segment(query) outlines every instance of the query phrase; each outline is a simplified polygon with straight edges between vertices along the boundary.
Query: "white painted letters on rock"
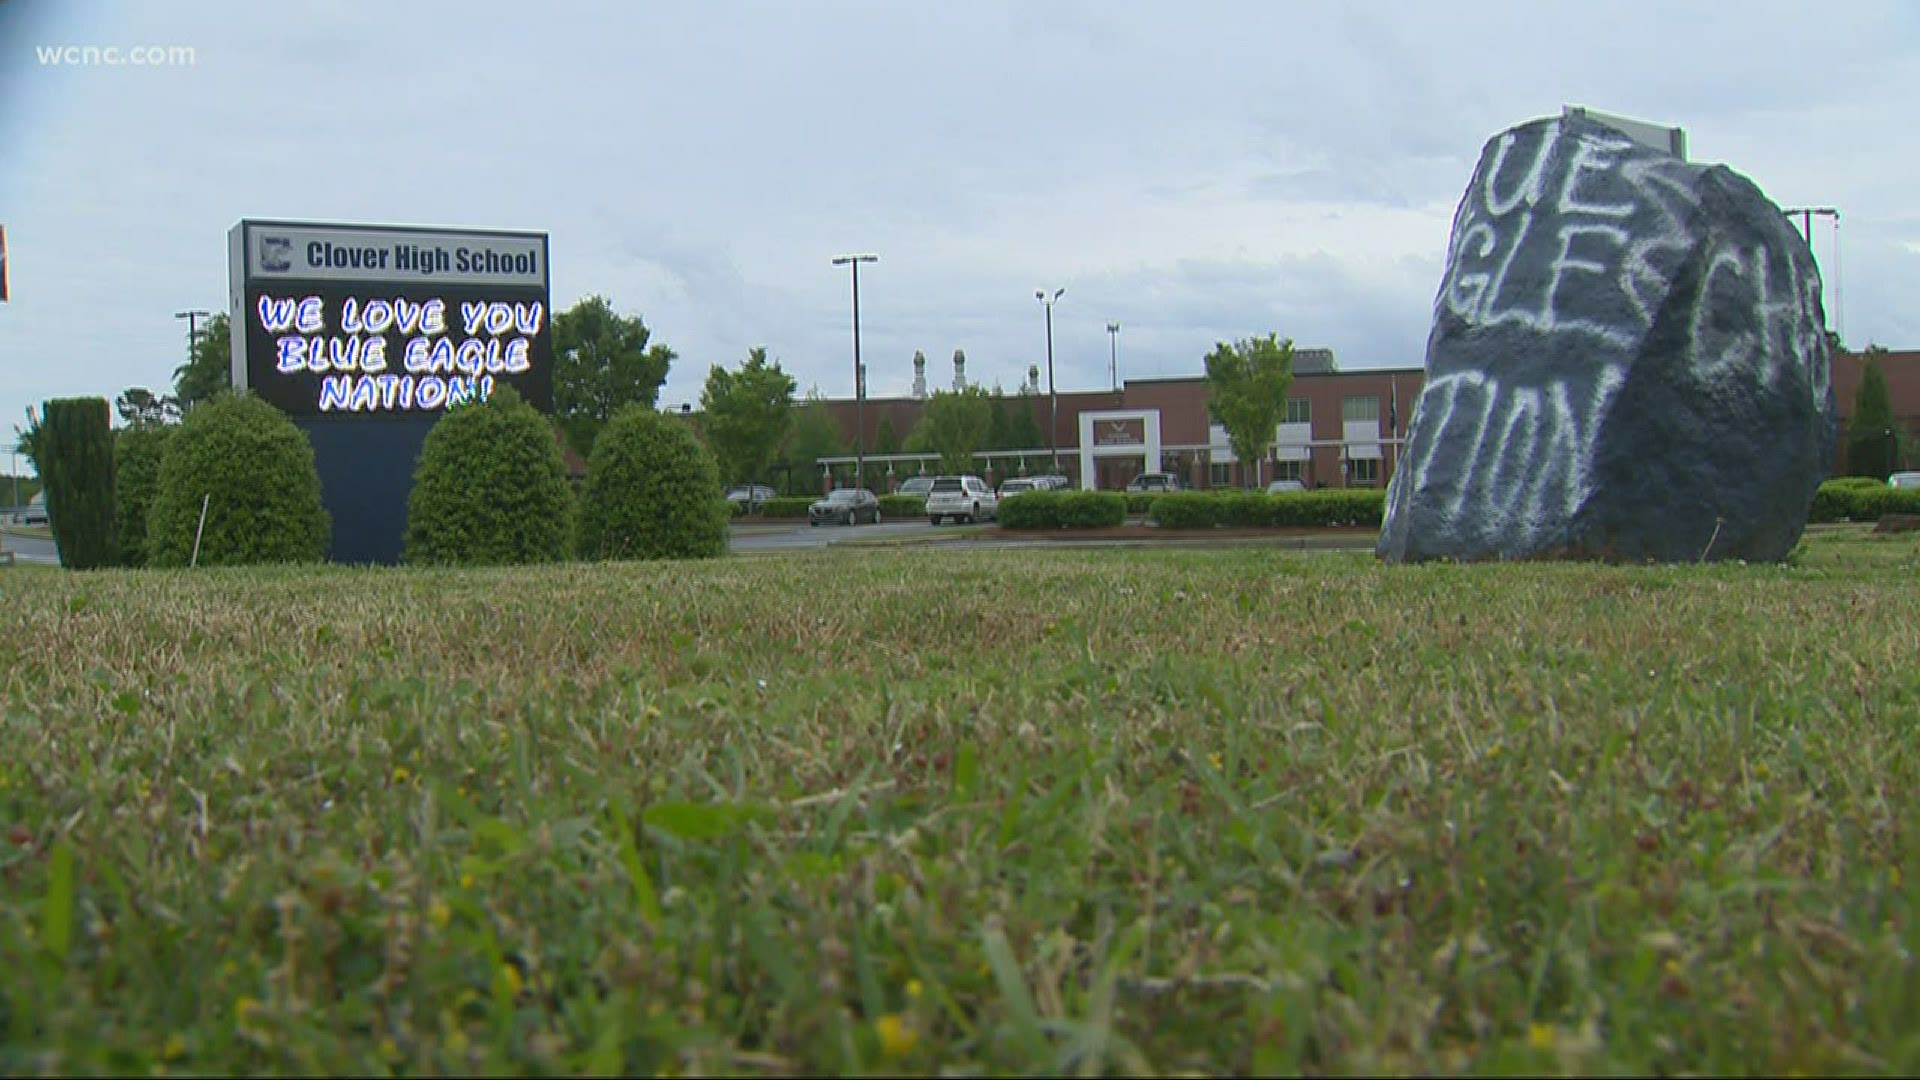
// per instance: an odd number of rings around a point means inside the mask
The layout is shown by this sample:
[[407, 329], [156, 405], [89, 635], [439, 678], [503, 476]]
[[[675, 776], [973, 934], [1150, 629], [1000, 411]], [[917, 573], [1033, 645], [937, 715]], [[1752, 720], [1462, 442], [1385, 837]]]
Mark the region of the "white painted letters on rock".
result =
[[1644, 147], [1589, 119], [1566, 117], [1523, 124], [1490, 139], [1456, 213], [1426, 357], [1427, 381], [1416, 406], [1406, 451], [1390, 483], [1379, 554], [1389, 561], [1547, 557], [1672, 560], [1710, 558], [1780, 559], [1796, 544], [1831, 455], [1835, 429], [1819, 276], [1808, 247], [1779, 210], [1754, 184], [1723, 166], [1701, 167]]

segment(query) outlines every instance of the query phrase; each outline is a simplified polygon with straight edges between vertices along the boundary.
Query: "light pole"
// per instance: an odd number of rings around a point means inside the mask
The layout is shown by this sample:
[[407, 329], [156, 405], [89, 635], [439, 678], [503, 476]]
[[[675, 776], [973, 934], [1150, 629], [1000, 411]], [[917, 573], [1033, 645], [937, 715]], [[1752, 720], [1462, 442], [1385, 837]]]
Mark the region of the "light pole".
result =
[[1797, 215], [1801, 220], [1803, 235], [1812, 255], [1811, 222], [1814, 215], [1830, 218], [1833, 223], [1834, 247], [1834, 308], [1832, 321], [1836, 332], [1844, 338], [1844, 313], [1839, 245], [1840, 211], [1834, 207], [1803, 206], [1787, 208], [1783, 211], [1790, 219]]
[[1117, 322], [1109, 322], [1106, 327], [1110, 337], [1110, 379], [1113, 391], [1117, 392], [1118, 388], [1117, 377], [1117, 336], [1121, 328], [1121, 324]]
[[849, 254], [832, 258], [832, 263], [837, 266], [850, 265], [852, 269], [853, 347], [856, 400], [856, 488], [864, 485], [864, 426], [863, 421], [864, 387], [863, 368], [860, 355], [860, 332], [858, 290], [858, 266], [863, 262], [877, 262], [878, 256], [874, 254]]
[[186, 319], [189, 325], [188, 336], [188, 361], [187, 368], [189, 372], [195, 359], [195, 348], [197, 341], [197, 320], [210, 317], [210, 312], [203, 310], [194, 309], [175, 313], [174, 317], [178, 319]]
[[1056, 289], [1050, 298], [1043, 289], [1035, 292], [1036, 299], [1042, 303], [1045, 310], [1047, 363], [1050, 403], [1050, 419], [1048, 441], [1054, 475], [1060, 474], [1057, 446], [1057, 395], [1054, 379], [1051, 315], [1053, 305], [1065, 292], [1064, 287]]

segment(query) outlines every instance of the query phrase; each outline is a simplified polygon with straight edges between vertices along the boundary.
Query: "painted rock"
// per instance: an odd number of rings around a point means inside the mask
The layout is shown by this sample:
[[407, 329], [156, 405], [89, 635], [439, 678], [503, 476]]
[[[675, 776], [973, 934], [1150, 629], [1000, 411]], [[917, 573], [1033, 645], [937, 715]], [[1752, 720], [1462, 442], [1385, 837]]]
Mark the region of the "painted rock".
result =
[[1487, 142], [1455, 217], [1426, 356], [1426, 380], [1412, 419], [1406, 452], [1391, 479], [1378, 555], [1389, 562], [1553, 557], [1672, 561], [1710, 559], [1779, 560], [1796, 545], [1832, 456], [1836, 429], [1819, 273], [1807, 243], [1754, 183], [1723, 166], [1693, 165], [1584, 117], [1563, 117], [1515, 126]]

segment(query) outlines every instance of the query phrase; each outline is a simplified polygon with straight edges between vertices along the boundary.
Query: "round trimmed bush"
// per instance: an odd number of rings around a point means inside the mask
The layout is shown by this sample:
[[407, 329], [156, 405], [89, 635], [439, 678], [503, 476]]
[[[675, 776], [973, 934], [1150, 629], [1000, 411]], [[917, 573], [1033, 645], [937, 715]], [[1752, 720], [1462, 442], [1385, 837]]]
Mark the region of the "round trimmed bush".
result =
[[157, 491], [144, 522], [149, 566], [187, 566], [192, 555], [204, 497], [206, 514], [197, 561], [204, 566], [322, 561], [326, 556], [332, 523], [323, 503], [311, 442], [289, 418], [250, 393], [220, 395], [193, 408], [167, 440], [160, 462]]
[[567, 557], [574, 501], [566, 479], [564, 458], [549, 420], [508, 387], [500, 387], [484, 401], [454, 407], [436, 421], [424, 441], [409, 501], [405, 558], [415, 564], [500, 565], [561, 561]]
[[164, 449], [175, 428], [163, 425], [143, 424], [119, 430], [115, 435], [114, 454], [115, 489], [115, 516], [121, 557], [125, 565], [135, 567], [146, 565], [147, 517], [158, 492], [160, 470]]
[[630, 405], [616, 414], [595, 441], [581, 513], [579, 552], [587, 558], [632, 559], [713, 557], [726, 553], [731, 510], [724, 499], [715, 460], [682, 421], [664, 416], [644, 405]]

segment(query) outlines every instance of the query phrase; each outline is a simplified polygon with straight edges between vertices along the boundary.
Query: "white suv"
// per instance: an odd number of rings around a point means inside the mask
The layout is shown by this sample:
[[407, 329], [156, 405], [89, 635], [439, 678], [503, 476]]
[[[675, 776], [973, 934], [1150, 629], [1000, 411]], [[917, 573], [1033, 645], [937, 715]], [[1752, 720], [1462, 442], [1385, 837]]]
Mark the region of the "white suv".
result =
[[973, 522], [988, 518], [997, 519], [997, 498], [994, 492], [980, 477], [971, 474], [960, 476], [940, 476], [935, 478], [926, 499], [926, 511], [931, 523], [937, 526], [946, 518], [962, 519]]

